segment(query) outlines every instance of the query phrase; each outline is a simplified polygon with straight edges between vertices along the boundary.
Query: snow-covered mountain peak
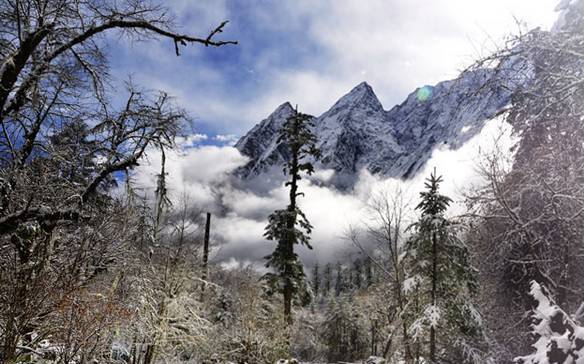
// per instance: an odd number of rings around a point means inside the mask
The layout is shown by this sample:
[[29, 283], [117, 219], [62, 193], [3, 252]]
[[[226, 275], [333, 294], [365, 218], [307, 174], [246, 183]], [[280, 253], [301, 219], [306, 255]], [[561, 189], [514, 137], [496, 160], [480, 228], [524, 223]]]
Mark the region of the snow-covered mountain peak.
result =
[[335, 113], [341, 110], [349, 111], [355, 108], [366, 109], [373, 111], [382, 111], [383, 108], [372, 88], [367, 82], [362, 82], [356, 86], [349, 92], [340, 98], [331, 108], [327, 113]]
[[[286, 151], [277, 144], [278, 133], [284, 123], [290, 116], [294, 115], [295, 110], [289, 102], [286, 102], [281, 105], [265, 119], [256, 125], [243, 137], [234, 145], [242, 154], [252, 157], [249, 163], [236, 173], [244, 177], [251, 175], [258, 175], [266, 171], [271, 166], [281, 162], [286, 156]], [[258, 151], [264, 154], [263, 158], [258, 155]]]
[[294, 107], [289, 103], [291, 102], [285, 102], [276, 108], [274, 112], [272, 112], [268, 118], [269, 119], [279, 119], [283, 117], [287, 117], [291, 115], [294, 111]]

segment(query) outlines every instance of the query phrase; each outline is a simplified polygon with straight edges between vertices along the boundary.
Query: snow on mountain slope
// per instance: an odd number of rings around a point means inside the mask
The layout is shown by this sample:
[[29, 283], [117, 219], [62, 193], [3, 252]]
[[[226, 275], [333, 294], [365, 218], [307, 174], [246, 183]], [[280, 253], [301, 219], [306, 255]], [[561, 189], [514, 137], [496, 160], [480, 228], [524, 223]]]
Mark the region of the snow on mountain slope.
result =
[[242, 154], [251, 158], [250, 162], [238, 170], [238, 174], [245, 177], [256, 176], [267, 171], [273, 165], [281, 166], [287, 157], [287, 149], [277, 144], [278, 133], [286, 119], [294, 114], [294, 110], [290, 103], [286, 102], [278, 107], [272, 114], [255, 126], [242, 138], [234, 145]]
[[[405, 151], [391, 164], [385, 161], [384, 175], [395, 177], [409, 178], [415, 175], [425, 164], [436, 146], [443, 144], [455, 149], [460, 147], [481, 130], [487, 120], [492, 118], [503, 110], [510, 102], [511, 93], [509, 89], [501, 87], [490, 87], [491, 70], [478, 70], [464, 75], [456, 80], [442, 82], [433, 87], [425, 86], [410, 95], [405, 102], [391, 109], [387, 114], [389, 120], [394, 127], [396, 138]], [[430, 99], [424, 101], [425, 96]]]
[[[513, 90], [526, 82], [529, 77], [509, 77], [508, 83], [492, 83], [494, 69], [480, 69], [463, 73], [458, 79], [442, 82], [434, 86], [424, 86], [411, 93], [403, 103], [385, 111], [371, 87], [365, 82], [358, 85], [340, 99], [327, 111], [314, 119], [314, 129], [322, 156], [315, 166], [320, 169], [332, 169], [336, 173], [330, 182], [339, 187], [352, 187], [360, 170], [364, 169], [375, 175], [408, 179], [416, 175], [425, 164], [436, 146], [443, 145], [457, 149], [481, 130], [485, 122], [504, 110], [510, 101]], [[294, 111], [290, 103], [284, 103], [267, 118], [250, 130], [235, 146], [241, 153], [250, 158], [249, 162], [236, 173], [245, 180], [252, 180], [267, 173], [273, 168], [280, 169], [288, 151], [276, 143], [279, 127]], [[516, 74], [519, 68], [525, 69], [525, 63], [510, 61], [506, 72]]]
[[363, 168], [370, 169], [375, 173], [380, 172], [379, 168], [371, 165], [381, 157], [392, 159], [403, 152], [396, 139], [391, 125], [381, 104], [372, 89], [367, 83], [363, 82], [357, 86], [333, 105], [329, 110], [315, 120], [315, 132], [319, 141], [317, 145], [321, 151], [322, 156], [317, 166], [335, 170], [337, 174], [336, 181], [342, 184], [352, 181], [354, 176]]

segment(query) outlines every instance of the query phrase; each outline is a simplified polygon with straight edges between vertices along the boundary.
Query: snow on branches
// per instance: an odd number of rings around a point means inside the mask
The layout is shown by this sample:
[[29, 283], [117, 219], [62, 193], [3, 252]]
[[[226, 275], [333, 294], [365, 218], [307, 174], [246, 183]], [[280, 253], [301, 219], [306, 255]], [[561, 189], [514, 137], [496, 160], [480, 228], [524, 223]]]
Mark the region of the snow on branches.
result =
[[515, 358], [516, 364], [584, 364], [584, 328], [577, 323], [575, 319], [566, 314], [552, 299], [547, 291], [538, 283], [532, 280], [530, 294], [535, 300], [537, 304], [532, 313], [532, 333], [537, 339], [533, 346], [535, 352], [529, 355]]

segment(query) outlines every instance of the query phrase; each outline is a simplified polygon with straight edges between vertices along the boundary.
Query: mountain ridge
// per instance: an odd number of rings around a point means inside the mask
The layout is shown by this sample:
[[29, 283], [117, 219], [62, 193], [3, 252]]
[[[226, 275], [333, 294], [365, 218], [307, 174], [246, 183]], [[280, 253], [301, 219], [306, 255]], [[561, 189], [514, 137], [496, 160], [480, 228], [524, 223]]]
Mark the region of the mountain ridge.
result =
[[[480, 69], [466, 72], [456, 79], [441, 82], [432, 86], [423, 86], [410, 93], [402, 103], [385, 110], [371, 86], [364, 80], [340, 98], [326, 111], [313, 119], [314, 127], [322, 157], [316, 164], [317, 168], [335, 170], [332, 185], [343, 188], [351, 188], [361, 170], [366, 168], [370, 173], [389, 177], [406, 179], [413, 177], [425, 164], [438, 144], [447, 144], [450, 148], [457, 149], [480, 131], [486, 122], [504, 110], [511, 101], [513, 89], [525, 83], [528, 77], [510, 85], [488, 85], [495, 71], [491, 69]], [[236, 174], [244, 180], [252, 180], [269, 172], [274, 167], [280, 167], [287, 158], [287, 150], [276, 143], [278, 129], [294, 111], [290, 103], [286, 102], [279, 106], [273, 113], [256, 125], [235, 144], [236, 148], [251, 160], [246, 165], [237, 170]], [[509, 63], [510, 68], [526, 67], [522, 62]]]

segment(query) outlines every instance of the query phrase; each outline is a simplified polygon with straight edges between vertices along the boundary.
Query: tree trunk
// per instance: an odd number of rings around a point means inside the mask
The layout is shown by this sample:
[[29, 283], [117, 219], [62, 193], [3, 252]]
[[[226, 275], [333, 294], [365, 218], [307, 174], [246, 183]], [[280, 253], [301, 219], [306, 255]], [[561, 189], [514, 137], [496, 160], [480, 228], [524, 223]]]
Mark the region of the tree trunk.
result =
[[162, 215], [163, 215], [163, 210], [165, 203], [167, 197], [166, 192], [165, 166], [166, 160], [164, 148], [161, 148], [161, 171], [158, 177], [156, 193], [155, 219], [155, 225], [154, 234], [155, 234], [154, 238], [157, 239], [159, 233]]
[[377, 322], [375, 321], [373, 321], [371, 327], [371, 347], [370, 351], [372, 356], [376, 356], [377, 354]]
[[[431, 302], [435, 309], [436, 306], [437, 277], [437, 239], [436, 232], [432, 232], [432, 281]], [[431, 363], [436, 363], [436, 334], [435, 329], [433, 324], [430, 328], [430, 359]]]
[[293, 322], [291, 311], [292, 299], [292, 290], [290, 286], [291, 286], [289, 282], [287, 282], [284, 291], [284, 315], [287, 323], [291, 325]]
[[209, 242], [210, 234], [211, 214], [207, 211], [206, 218], [205, 230], [204, 241], [203, 257], [202, 272], [202, 276], [201, 295], [201, 299], [203, 299], [204, 294], [206, 286], [206, 281], [208, 278], [208, 264]]
[[[298, 156], [299, 149], [295, 148], [292, 148], [292, 162], [290, 171], [291, 175], [290, 187], [290, 191], [289, 195], [290, 201], [288, 208], [289, 215], [287, 221], [287, 231], [285, 245], [286, 243], [286, 265], [284, 274], [285, 276], [284, 299], [284, 314], [286, 321], [289, 325], [292, 325], [293, 321], [291, 310], [292, 305], [293, 287], [292, 279], [294, 258], [294, 237], [292, 232], [294, 229], [296, 222], [296, 200], [298, 188], [297, 183], [299, 169]], [[298, 119], [295, 119], [295, 133], [297, 133], [298, 125]], [[298, 113], [296, 109], [296, 114]]]
[[150, 364], [153, 362], [155, 350], [155, 344], [149, 344], [147, 347], [146, 352], [144, 358], [144, 364]]
[[[287, 323], [291, 326], [293, 322], [292, 314], [291, 310], [292, 306], [293, 290], [292, 273], [293, 275], [293, 237], [290, 232], [294, 228], [295, 222], [293, 217], [289, 217], [287, 224], [288, 234], [285, 242], [286, 246], [286, 263], [284, 275], [285, 282], [283, 295], [284, 297], [284, 316]], [[293, 199], [289, 207], [289, 212], [295, 211], [295, 200]], [[291, 190], [295, 190], [294, 185]]]
[[[2, 356], [3, 356], [4, 363], [10, 364], [16, 362], [16, 349], [17, 343], [16, 345], [17, 339], [14, 330], [11, 326], [8, 326], [5, 333], [6, 335], [4, 339]], [[9, 325], [12, 321], [11, 319], [8, 323]]]

